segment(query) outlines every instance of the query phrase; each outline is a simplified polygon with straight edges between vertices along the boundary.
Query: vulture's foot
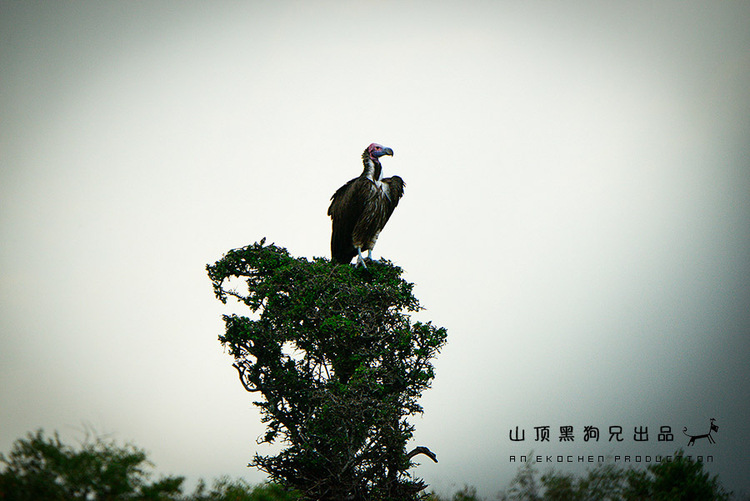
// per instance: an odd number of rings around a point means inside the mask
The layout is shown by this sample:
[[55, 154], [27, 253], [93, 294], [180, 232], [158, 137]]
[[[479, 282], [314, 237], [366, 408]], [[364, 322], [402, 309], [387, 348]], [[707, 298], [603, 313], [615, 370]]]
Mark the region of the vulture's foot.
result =
[[381, 262], [377, 259], [372, 258], [372, 249], [368, 250], [367, 259], [368, 260], [375, 263], [377, 263]]

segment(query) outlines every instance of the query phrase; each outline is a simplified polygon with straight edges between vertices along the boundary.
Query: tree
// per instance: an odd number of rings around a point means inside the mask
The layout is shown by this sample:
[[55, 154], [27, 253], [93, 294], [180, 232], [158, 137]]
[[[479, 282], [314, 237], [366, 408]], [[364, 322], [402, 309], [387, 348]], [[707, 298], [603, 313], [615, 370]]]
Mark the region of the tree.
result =
[[704, 471], [703, 463], [684, 455], [684, 451], [678, 450], [670, 461], [664, 461], [648, 466], [647, 471], [632, 470], [630, 476], [630, 499], [646, 499], [659, 501], [702, 500], [722, 501], [731, 499], [731, 493], [727, 492], [719, 481], [718, 476], [711, 477], [709, 473]]
[[206, 493], [206, 486], [204, 482], [200, 481], [194, 493], [185, 500], [192, 501], [294, 501], [300, 498], [296, 493], [287, 491], [281, 486], [277, 484], [264, 484], [253, 486], [242, 479], [233, 480], [227, 477], [222, 477], [214, 481], [212, 489]]
[[581, 500], [582, 501], [619, 500], [632, 499], [626, 495], [629, 470], [621, 469], [612, 464], [602, 463], [591, 469], [579, 477], [569, 474], [551, 471], [542, 475], [541, 482], [544, 489], [544, 500], [555, 501]]
[[680, 450], [669, 460], [649, 465], [646, 469], [620, 468], [614, 465], [601, 463], [580, 476], [560, 472], [550, 471], [541, 476], [541, 490], [536, 483], [537, 472], [534, 461], [527, 462], [520, 468], [507, 493], [502, 493], [500, 498], [504, 500], [564, 500], [597, 501], [601, 500], [624, 501], [638, 501], [642, 500], [669, 501], [691, 500], [702, 501], [723, 501], [731, 499], [731, 494], [724, 489], [716, 476], [712, 477], [703, 470], [703, 463], [688, 457]]
[[[536, 501], [542, 499], [539, 493], [539, 488], [536, 477], [535, 461], [532, 460], [525, 463], [520, 467], [511, 482], [507, 492], [500, 494], [500, 499], [504, 501], [514, 501], [518, 500], [529, 501]], [[528, 457], [532, 457], [532, 453], [528, 453]]]
[[8, 458], [0, 453], [0, 464], [6, 465], [0, 475], [0, 498], [17, 501], [56, 500], [121, 500], [128, 499], [151, 500], [166, 500], [180, 494], [183, 477], [167, 477], [151, 483], [145, 452], [131, 445], [119, 446], [114, 441], [107, 441], [98, 436], [91, 440], [88, 436], [78, 450], [62, 443], [57, 433], [52, 437], [46, 437], [42, 429], [15, 442]]
[[[207, 269], [217, 297], [224, 303], [232, 296], [248, 307], [253, 316], [225, 315], [225, 333], [218, 338], [234, 358], [234, 365], [245, 390], [259, 395], [258, 406], [267, 429], [260, 443], [282, 442], [288, 446], [274, 456], [255, 455], [251, 464], [268, 473], [272, 481], [300, 491], [305, 498], [322, 500], [415, 499], [425, 485], [407, 472], [416, 453], [436, 457], [424, 446], [407, 453], [406, 444], [415, 429], [405, 418], [423, 411], [417, 400], [435, 376], [431, 360], [445, 343], [446, 331], [429, 323], [411, 322], [408, 312], [417, 312], [421, 307], [412, 293], [413, 285], [400, 278], [402, 270], [388, 261], [372, 262], [367, 269], [332, 263], [325, 259], [292, 258], [286, 250], [264, 241], [231, 252]], [[233, 287], [239, 278], [246, 283], [241, 292]]]

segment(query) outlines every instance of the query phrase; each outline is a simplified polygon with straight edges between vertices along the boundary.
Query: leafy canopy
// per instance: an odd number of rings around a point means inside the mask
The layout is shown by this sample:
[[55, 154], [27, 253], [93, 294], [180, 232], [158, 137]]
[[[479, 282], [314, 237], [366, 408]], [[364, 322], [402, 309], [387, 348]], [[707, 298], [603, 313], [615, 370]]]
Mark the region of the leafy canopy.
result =
[[152, 482], [150, 478], [149, 463], [145, 452], [132, 445], [121, 446], [97, 436], [93, 440], [87, 437], [79, 449], [63, 444], [56, 432], [53, 437], [47, 437], [41, 429], [15, 442], [8, 456], [0, 455], [0, 464], [6, 465], [0, 475], [0, 498], [20, 501], [53, 500], [67, 501], [97, 499], [170, 499], [181, 492], [183, 477], [168, 477]]
[[670, 459], [651, 464], [646, 469], [624, 468], [611, 464], [601, 463], [580, 476], [562, 472], [550, 471], [541, 475], [540, 481], [537, 480], [538, 472], [533, 461], [528, 462], [521, 466], [507, 490], [500, 495], [500, 499], [510, 501], [560, 500], [597, 501], [601, 500], [620, 501], [660, 500], [667, 501], [692, 500], [723, 501], [731, 499], [731, 494], [724, 489], [717, 476], [712, 477], [704, 469], [703, 463], [685, 455], [683, 450], [678, 450]]
[[432, 360], [446, 341], [446, 331], [429, 323], [411, 322], [408, 313], [420, 310], [419, 301], [412, 295], [413, 285], [401, 279], [402, 270], [388, 261], [370, 263], [367, 269], [332, 263], [324, 258], [307, 259], [291, 257], [286, 249], [261, 242], [228, 252], [221, 260], [207, 267], [217, 297], [224, 303], [232, 297], [250, 309], [250, 316], [224, 315], [225, 332], [219, 339], [229, 350], [244, 388], [260, 397], [256, 402], [267, 428], [261, 442], [282, 442], [288, 446], [275, 456], [256, 455], [251, 464], [268, 473], [272, 480], [298, 490], [310, 499], [414, 499], [425, 484], [412, 478], [406, 471], [412, 464], [405, 447], [414, 429], [405, 418], [423, 411], [417, 400], [435, 376]]

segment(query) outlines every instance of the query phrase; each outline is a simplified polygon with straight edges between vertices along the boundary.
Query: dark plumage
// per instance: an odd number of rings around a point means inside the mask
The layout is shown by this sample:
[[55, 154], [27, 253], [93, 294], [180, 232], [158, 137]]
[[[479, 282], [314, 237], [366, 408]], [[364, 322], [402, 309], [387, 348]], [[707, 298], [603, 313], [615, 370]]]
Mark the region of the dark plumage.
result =
[[368, 251], [368, 258], [371, 258], [371, 252], [381, 231], [389, 219], [403, 194], [404, 182], [398, 175], [382, 179], [382, 167], [378, 158], [384, 155], [393, 155], [393, 149], [373, 143], [364, 150], [362, 157], [364, 168], [360, 176], [351, 180], [337, 190], [331, 198], [328, 214], [332, 219], [331, 251], [333, 260], [342, 263], [349, 263], [353, 257], [357, 255], [357, 264], [364, 264], [362, 251]]

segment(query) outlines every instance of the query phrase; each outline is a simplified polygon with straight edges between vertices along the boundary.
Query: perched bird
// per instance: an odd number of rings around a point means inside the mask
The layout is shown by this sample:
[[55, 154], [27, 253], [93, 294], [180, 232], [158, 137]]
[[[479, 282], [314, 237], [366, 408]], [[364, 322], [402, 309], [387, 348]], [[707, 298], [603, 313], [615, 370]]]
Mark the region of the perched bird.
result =
[[357, 255], [357, 265], [362, 265], [366, 268], [362, 252], [368, 250], [368, 259], [372, 259], [371, 253], [381, 231], [389, 219], [403, 194], [404, 182], [398, 175], [382, 179], [382, 168], [379, 158], [385, 155], [393, 155], [393, 149], [374, 143], [364, 150], [362, 157], [364, 168], [360, 176], [351, 180], [337, 190], [331, 198], [328, 214], [332, 219], [331, 251], [333, 260], [340, 263], [349, 263], [353, 257]]

